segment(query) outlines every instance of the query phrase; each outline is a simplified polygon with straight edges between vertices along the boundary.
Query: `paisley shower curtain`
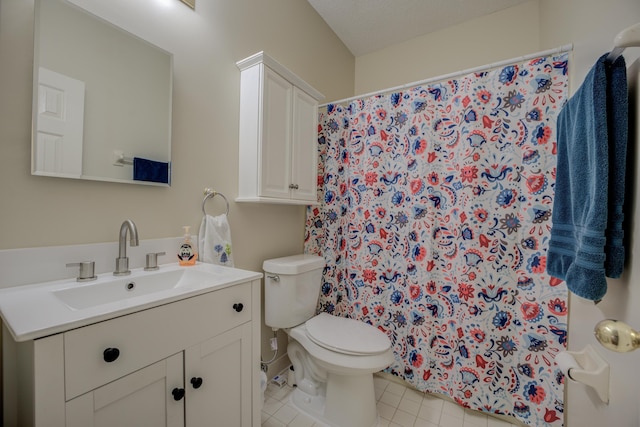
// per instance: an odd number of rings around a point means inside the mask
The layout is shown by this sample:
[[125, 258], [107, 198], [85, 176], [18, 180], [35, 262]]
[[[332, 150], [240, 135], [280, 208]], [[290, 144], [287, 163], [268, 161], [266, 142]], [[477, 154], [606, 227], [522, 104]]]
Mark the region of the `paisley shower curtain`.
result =
[[353, 101], [347, 105], [330, 105], [319, 116], [321, 205], [308, 207], [305, 252], [322, 255], [326, 261], [319, 310], [374, 324], [391, 338], [396, 360], [387, 370], [422, 391], [445, 394], [469, 409], [513, 416], [532, 426], [560, 426], [563, 422], [563, 374], [554, 365], [554, 356], [566, 347], [567, 315], [567, 292], [565, 284], [547, 275], [545, 267], [554, 192], [557, 114], [568, 96], [567, 54], [534, 59], [486, 72], [472, 73], [455, 79]]

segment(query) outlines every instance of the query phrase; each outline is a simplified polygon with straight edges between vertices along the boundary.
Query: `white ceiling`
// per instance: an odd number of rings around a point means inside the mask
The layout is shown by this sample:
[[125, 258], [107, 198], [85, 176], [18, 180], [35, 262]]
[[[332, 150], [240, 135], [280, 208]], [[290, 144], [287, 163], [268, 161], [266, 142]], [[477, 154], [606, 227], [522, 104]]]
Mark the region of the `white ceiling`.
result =
[[435, 31], [478, 17], [517, 5], [529, 0], [307, 0], [311, 4], [348, 48], [356, 57]]

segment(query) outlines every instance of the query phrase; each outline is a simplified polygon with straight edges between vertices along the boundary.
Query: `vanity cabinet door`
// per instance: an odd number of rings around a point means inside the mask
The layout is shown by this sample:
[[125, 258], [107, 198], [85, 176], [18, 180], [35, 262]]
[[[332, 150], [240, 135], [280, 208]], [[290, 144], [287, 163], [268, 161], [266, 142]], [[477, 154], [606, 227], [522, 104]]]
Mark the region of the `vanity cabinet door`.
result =
[[185, 352], [185, 386], [186, 392], [185, 409], [186, 427], [219, 426], [252, 427], [252, 408], [251, 323], [246, 323], [202, 343], [189, 348]]
[[67, 427], [106, 427], [123, 426], [184, 427], [184, 410], [183, 355], [182, 352], [144, 368], [69, 401], [66, 405]]

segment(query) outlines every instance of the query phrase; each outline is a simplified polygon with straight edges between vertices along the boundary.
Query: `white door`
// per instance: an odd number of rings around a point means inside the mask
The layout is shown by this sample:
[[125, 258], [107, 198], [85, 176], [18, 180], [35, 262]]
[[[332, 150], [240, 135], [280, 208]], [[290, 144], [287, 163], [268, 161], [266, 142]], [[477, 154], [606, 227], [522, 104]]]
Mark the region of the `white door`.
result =
[[289, 82], [265, 66], [264, 71], [264, 86], [262, 108], [262, 134], [260, 164], [261, 169], [259, 175], [261, 196], [288, 199], [290, 193], [289, 186], [290, 182], [291, 148], [292, 93], [293, 87]]
[[183, 352], [142, 369], [67, 402], [66, 407], [67, 427], [111, 427], [115, 426], [146, 427], [184, 427], [184, 413]]
[[40, 66], [38, 75], [37, 100], [34, 129], [34, 155], [32, 167], [33, 173], [41, 175], [52, 175], [79, 178], [82, 173], [82, 158], [85, 86], [83, 82], [44, 68]]
[[[629, 154], [636, 156], [627, 160], [628, 178], [625, 204], [629, 204], [632, 208], [626, 216], [624, 227], [629, 236], [627, 249], [627, 263], [622, 279], [608, 279], [608, 292], [598, 305], [591, 302], [572, 295], [570, 301], [570, 311], [568, 342], [570, 351], [580, 351], [590, 344], [610, 365], [609, 404], [603, 403], [593, 389], [567, 379], [566, 418], [568, 427], [640, 427], [640, 350], [627, 353], [617, 353], [609, 350], [600, 345], [594, 336], [594, 328], [598, 322], [604, 319], [615, 319], [624, 322], [636, 330], [640, 330], [640, 177], [636, 164], [640, 166], [640, 149], [633, 135], [640, 135], [640, 115], [637, 109], [630, 109], [630, 125]], [[640, 105], [638, 90], [640, 67], [637, 60], [628, 68], [629, 96], [630, 105]]]
[[318, 105], [315, 99], [300, 89], [294, 87], [293, 96], [293, 116], [292, 167], [291, 182], [294, 186], [292, 190], [292, 198], [317, 202], [317, 155], [318, 151], [317, 138]]
[[246, 323], [197, 345], [185, 350], [186, 427], [223, 426], [252, 427], [252, 388], [251, 379], [252, 375], [251, 356], [251, 323]]

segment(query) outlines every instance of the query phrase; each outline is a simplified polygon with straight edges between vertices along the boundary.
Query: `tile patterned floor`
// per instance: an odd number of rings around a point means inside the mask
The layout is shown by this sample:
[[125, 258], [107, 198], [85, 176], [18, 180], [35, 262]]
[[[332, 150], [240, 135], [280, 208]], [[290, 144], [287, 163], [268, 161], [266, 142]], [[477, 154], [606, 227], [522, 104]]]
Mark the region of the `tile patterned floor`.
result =
[[[379, 427], [519, 427], [517, 425], [484, 415], [476, 411], [467, 410], [449, 401], [417, 392], [400, 384], [375, 376], [374, 380], [379, 418]], [[262, 412], [262, 427], [324, 427], [324, 425], [298, 412], [288, 399], [293, 389], [286, 385], [281, 388], [274, 384], [269, 384], [265, 393], [265, 401]]]

